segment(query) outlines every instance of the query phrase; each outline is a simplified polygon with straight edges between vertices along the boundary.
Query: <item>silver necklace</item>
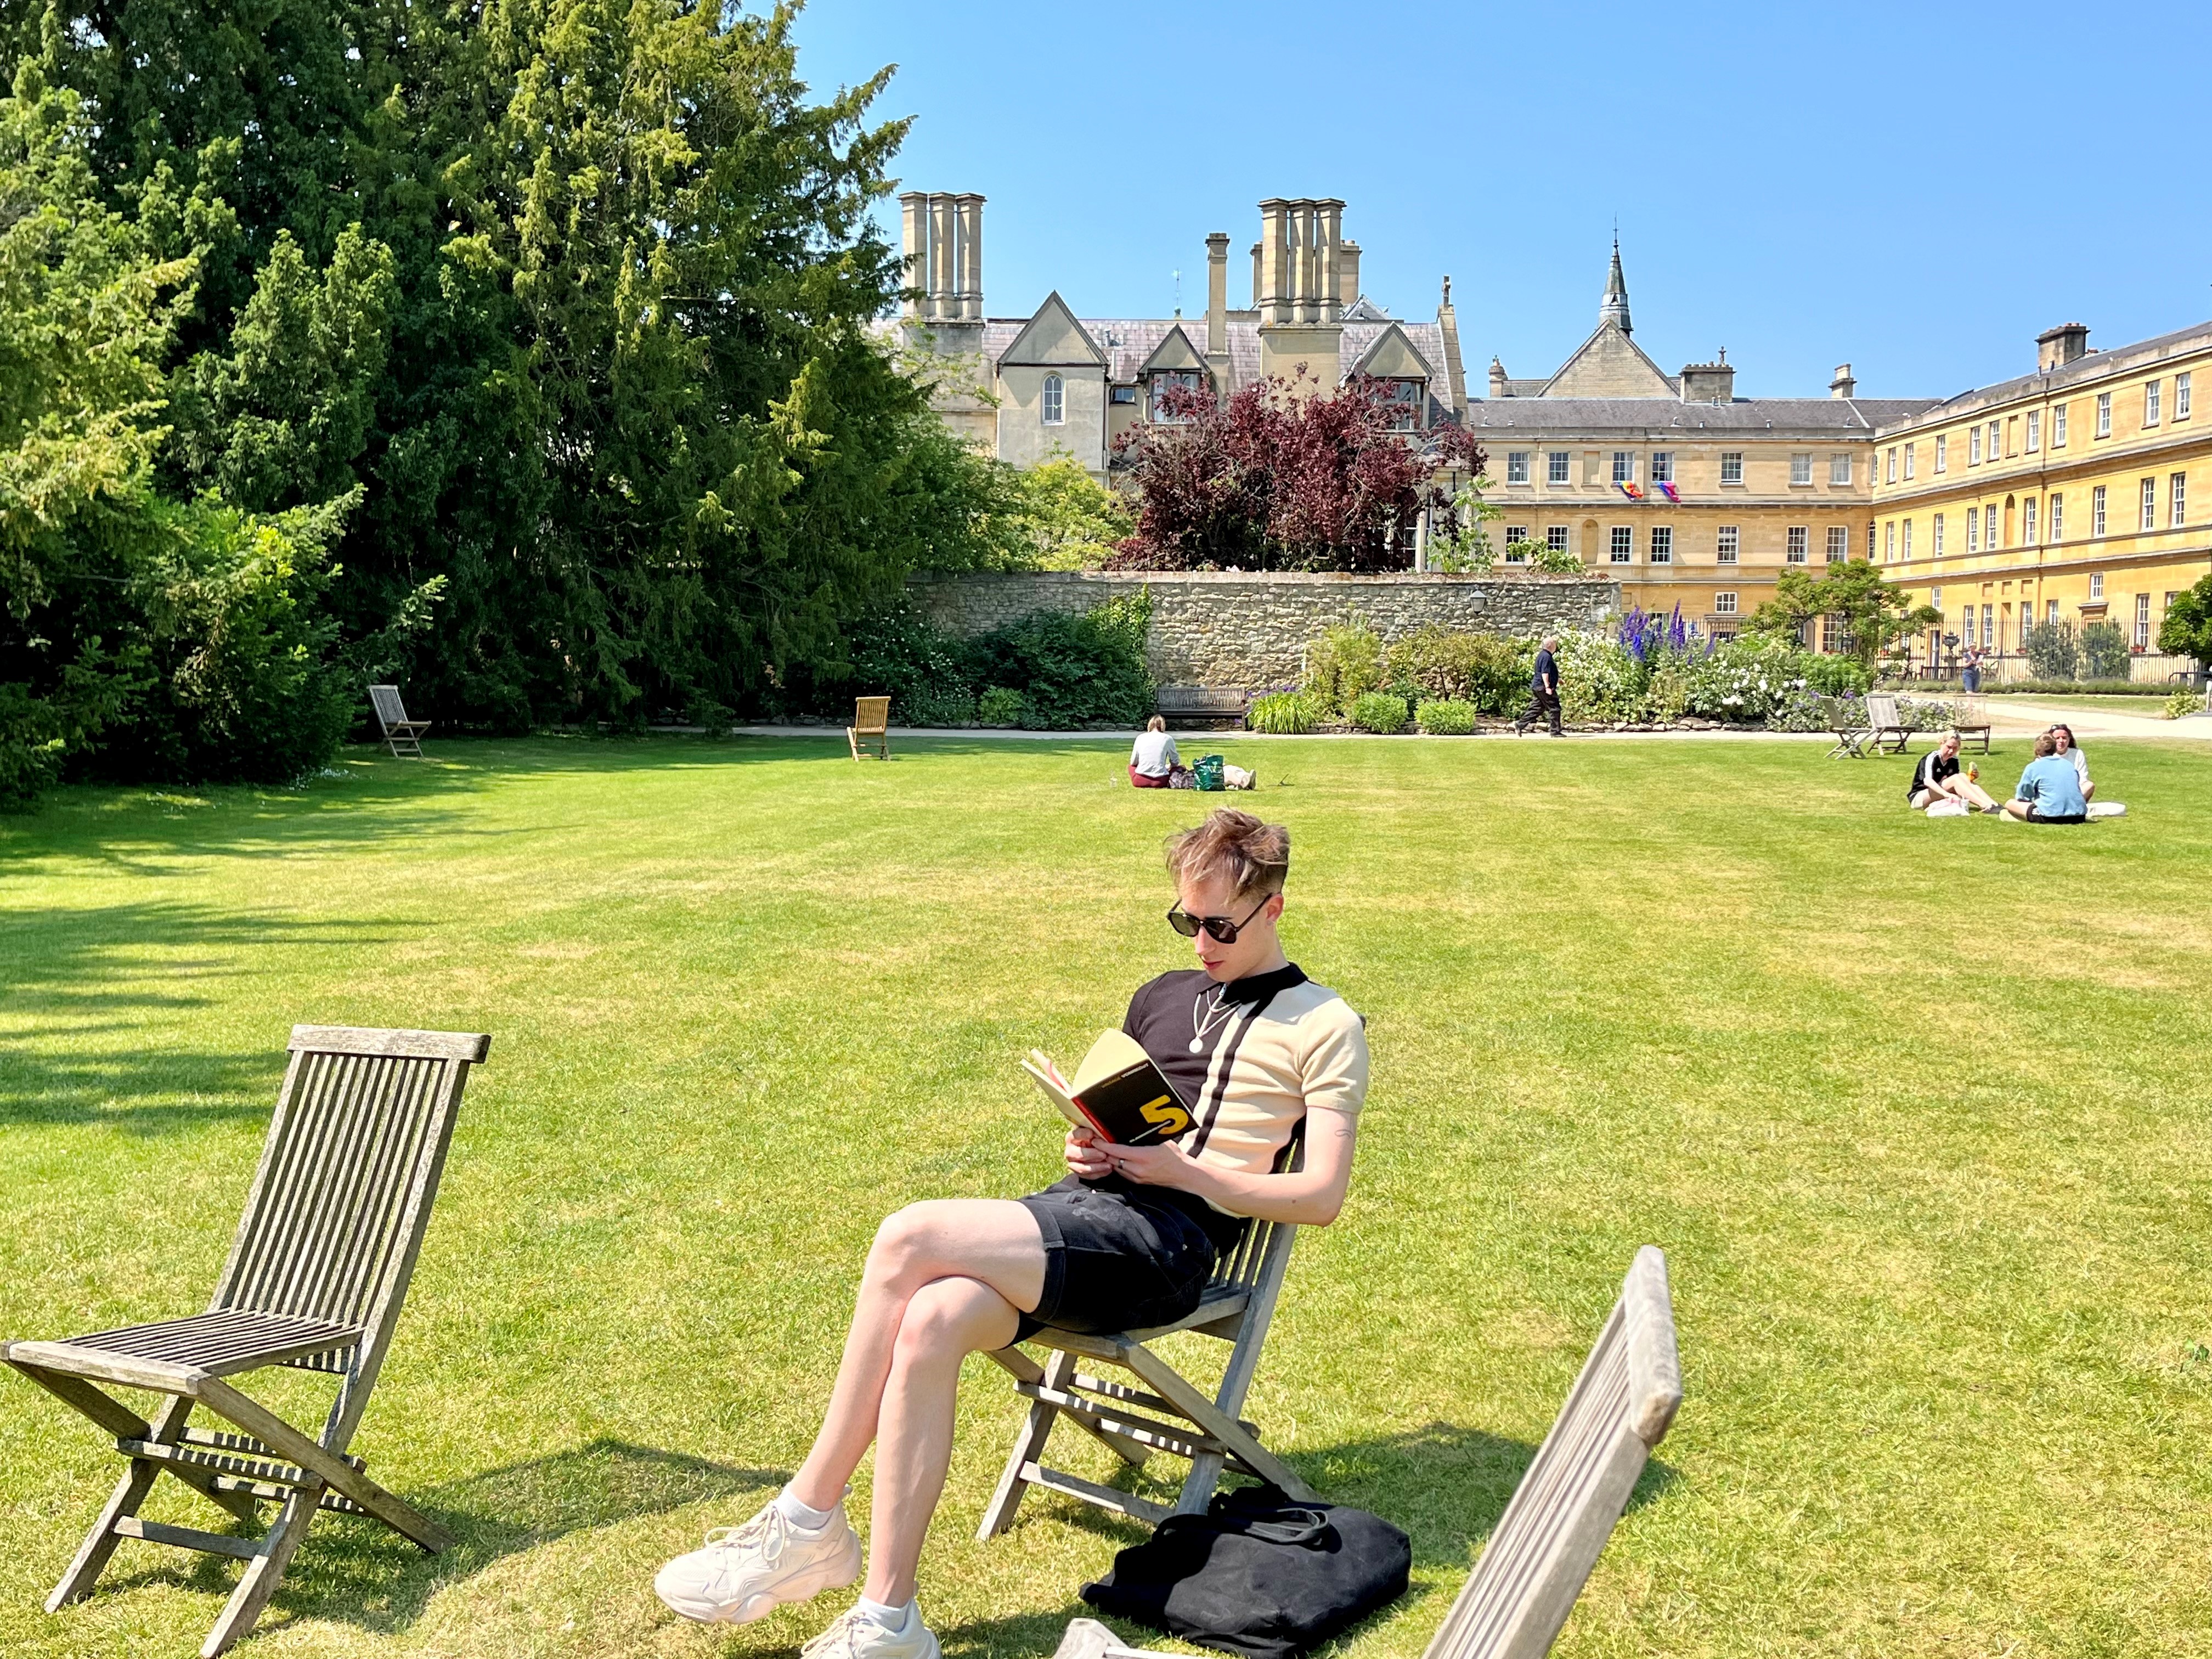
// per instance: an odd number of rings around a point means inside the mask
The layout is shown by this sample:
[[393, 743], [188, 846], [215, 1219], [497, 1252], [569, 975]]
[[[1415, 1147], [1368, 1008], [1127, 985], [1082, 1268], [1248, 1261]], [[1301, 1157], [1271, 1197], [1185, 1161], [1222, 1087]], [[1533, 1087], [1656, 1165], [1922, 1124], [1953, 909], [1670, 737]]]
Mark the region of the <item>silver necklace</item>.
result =
[[1200, 1009], [1205, 999], [1205, 992], [1194, 996], [1192, 1012], [1194, 1036], [1188, 1046], [1190, 1054], [1202, 1054], [1207, 1038], [1217, 1027], [1225, 1023], [1235, 1012], [1236, 1004], [1224, 1004], [1223, 992], [1225, 988], [1217, 985], [1213, 989], [1213, 1007], [1201, 1023]]

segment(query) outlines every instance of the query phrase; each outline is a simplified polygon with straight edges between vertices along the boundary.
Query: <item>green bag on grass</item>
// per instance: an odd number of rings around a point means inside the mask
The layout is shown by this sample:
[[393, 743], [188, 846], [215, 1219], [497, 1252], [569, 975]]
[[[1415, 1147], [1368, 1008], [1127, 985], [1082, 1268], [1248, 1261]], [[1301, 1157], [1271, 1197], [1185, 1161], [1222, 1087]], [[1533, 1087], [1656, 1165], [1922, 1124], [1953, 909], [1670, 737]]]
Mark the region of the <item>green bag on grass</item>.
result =
[[1224, 757], [1218, 754], [1201, 756], [1192, 767], [1195, 787], [1200, 791], [1222, 791], [1225, 787], [1224, 774]]

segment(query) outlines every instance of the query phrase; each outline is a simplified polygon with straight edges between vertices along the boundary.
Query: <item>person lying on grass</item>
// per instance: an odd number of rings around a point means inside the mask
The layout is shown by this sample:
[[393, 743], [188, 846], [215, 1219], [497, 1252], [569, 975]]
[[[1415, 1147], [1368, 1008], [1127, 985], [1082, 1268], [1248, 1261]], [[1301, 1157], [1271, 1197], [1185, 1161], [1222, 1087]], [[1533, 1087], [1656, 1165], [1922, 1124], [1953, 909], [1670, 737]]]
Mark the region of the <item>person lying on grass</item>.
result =
[[[861, 1598], [805, 1647], [817, 1659], [938, 1659], [939, 1649], [915, 1601], [919, 1556], [950, 1465], [957, 1382], [964, 1355], [1001, 1349], [1047, 1327], [1106, 1334], [1172, 1323], [1194, 1310], [1221, 1254], [1238, 1240], [1246, 1218], [1323, 1226], [1336, 1218], [1346, 1196], [1369, 1064], [1361, 1018], [1287, 960], [1278, 933], [1289, 859], [1289, 831], [1228, 808], [1169, 842], [1167, 860], [1177, 895], [1167, 921], [1194, 943], [1198, 966], [1152, 979], [1132, 998], [1124, 1027], [1167, 1075], [1195, 1121], [1176, 1142], [1129, 1148], [1069, 1132], [1063, 1152], [1069, 1175], [1049, 1190], [1018, 1200], [949, 1199], [913, 1203], [882, 1223], [868, 1255], [827, 1413], [809, 1455], [787, 1487], [744, 1525], [708, 1534], [705, 1547], [666, 1563], [654, 1589], [672, 1610], [702, 1622], [746, 1623], [860, 1576], [862, 1546], [842, 1509], [852, 1474], [872, 1443], [877, 1447], [866, 1580]], [[1273, 1172], [1300, 1122], [1307, 1124], [1303, 1169]]]
[[1955, 731], [1946, 732], [1936, 748], [1922, 757], [1908, 786], [1909, 805], [1915, 810], [1925, 810], [1948, 799], [1986, 813], [1998, 812], [2000, 805], [1979, 786], [1973, 777], [1962, 775], [1960, 761], [1960, 737]]
[[2074, 765], [2057, 756], [2055, 740], [2046, 733], [2033, 739], [2033, 758], [2022, 773], [2014, 798], [2003, 803], [2002, 811], [2010, 817], [2030, 823], [2075, 824], [2085, 823], [2087, 809]]

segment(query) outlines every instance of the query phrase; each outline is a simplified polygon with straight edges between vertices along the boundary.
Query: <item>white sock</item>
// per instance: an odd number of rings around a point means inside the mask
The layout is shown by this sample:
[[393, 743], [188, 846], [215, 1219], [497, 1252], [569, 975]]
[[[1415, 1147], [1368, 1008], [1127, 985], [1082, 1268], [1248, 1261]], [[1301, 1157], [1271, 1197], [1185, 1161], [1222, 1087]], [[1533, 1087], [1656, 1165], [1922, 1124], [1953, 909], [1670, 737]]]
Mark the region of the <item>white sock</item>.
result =
[[798, 1499], [787, 1487], [779, 1493], [774, 1501], [775, 1505], [792, 1524], [805, 1531], [817, 1531], [828, 1525], [836, 1512], [835, 1506], [829, 1510], [817, 1510]]
[[906, 1629], [908, 1619], [918, 1615], [918, 1601], [911, 1598], [904, 1606], [895, 1607], [872, 1600], [863, 1595], [856, 1599], [855, 1611], [876, 1622], [890, 1632], [898, 1632]]

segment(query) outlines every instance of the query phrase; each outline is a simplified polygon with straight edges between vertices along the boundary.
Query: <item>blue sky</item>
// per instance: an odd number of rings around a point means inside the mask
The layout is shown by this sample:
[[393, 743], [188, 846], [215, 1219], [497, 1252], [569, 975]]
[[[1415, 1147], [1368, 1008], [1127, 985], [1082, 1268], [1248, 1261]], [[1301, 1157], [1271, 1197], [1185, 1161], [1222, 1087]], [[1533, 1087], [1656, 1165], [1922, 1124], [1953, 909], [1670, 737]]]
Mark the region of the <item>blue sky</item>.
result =
[[[2212, 153], [2202, 94], [2212, 7], [2184, 3], [1641, 6], [1163, 3], [915, 3], [909, 0], [815, 0], [799, 22], [801, 75], [823, 91], [898, 64], [878, 113], [916, 118], [896, 169], [904, 187], [985, 194], [985, 295], [991, 315], [1025, 315], [1055, 286], [1083, 315], [1166, 314], [1180, 268], [1184, 313], [1203, 315], [1205, 234], [1231, 234], [1231, 304], [1245, 304], [1260, 198], [1341, 196], [1368, 293], [1398, 316], [1432, 315], [1442, 275], [1450, 273], [1472, 392], [1495, 351], [1515, 376], [1547, 374], [1594, 325], [1616, 215], [1639, 342], [1668, 372], [1727, 347], [1741, 395], [1822, 395], [1835, 364], [1852, 361], [1863, 396], [1942, 395], [2033, 368], [2035, 333], [2077, 318], [2106, 348], [2212, 318]], [[1261, 65], [1303, 93], [1266, 95]]]

